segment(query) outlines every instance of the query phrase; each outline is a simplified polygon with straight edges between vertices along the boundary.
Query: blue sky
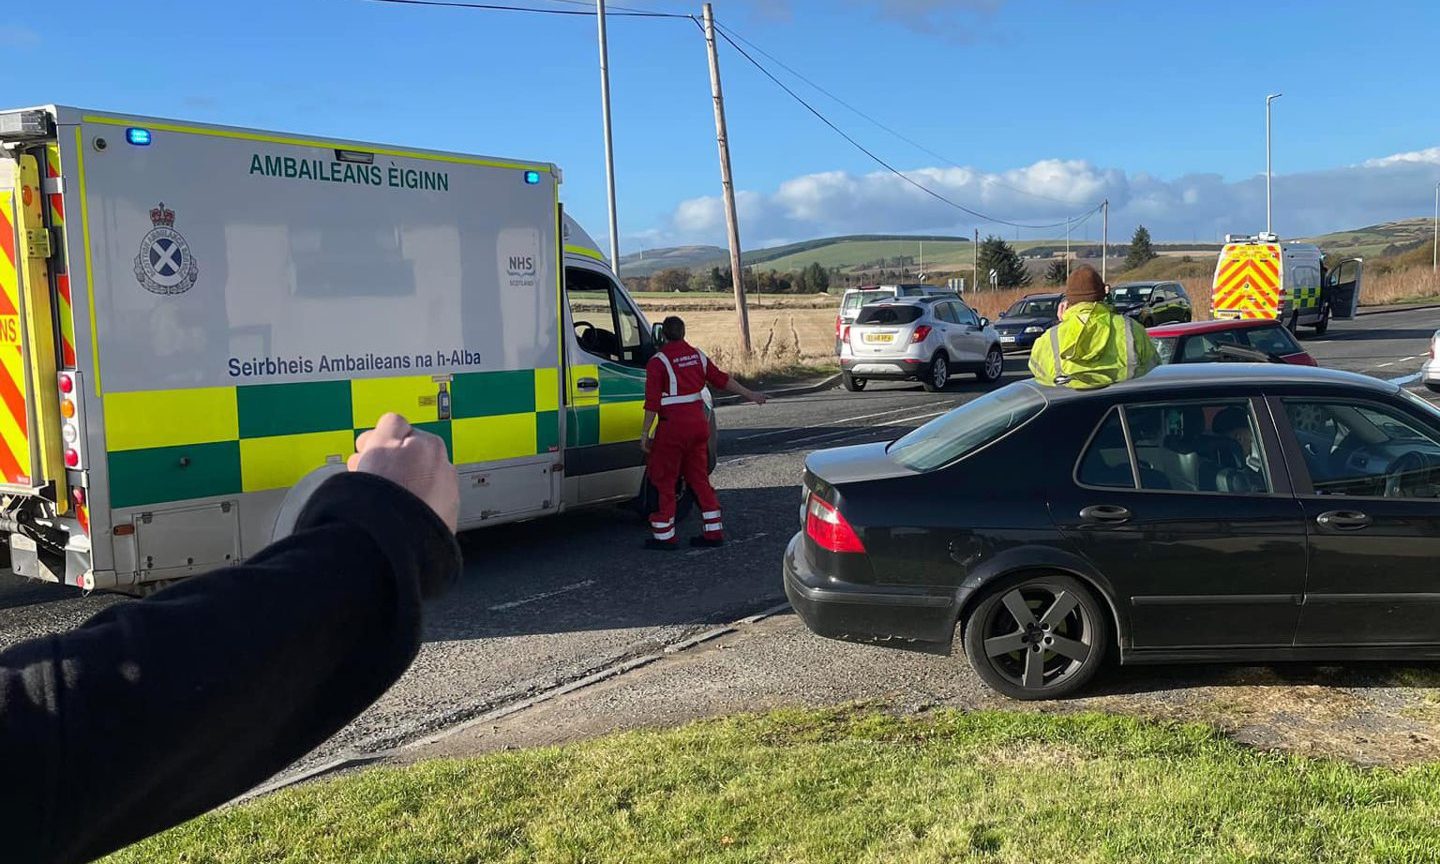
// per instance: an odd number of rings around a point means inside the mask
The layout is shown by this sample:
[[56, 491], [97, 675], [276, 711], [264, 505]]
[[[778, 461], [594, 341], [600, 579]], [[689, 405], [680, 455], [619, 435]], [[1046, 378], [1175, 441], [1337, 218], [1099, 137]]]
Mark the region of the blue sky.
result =
[[[1440, 120], [1429, 106], [1439, 79], [1433, 61], [1440, 4], [1415, 0], [1363, 7], [1334, 1], [1245, 4], [1115, 0], [717, 0], [720, 21], [824, 87], [948, 160], [915, 149], [773, 67], [822, 112], [918, 181], [973, 209], [1010, 221], [1056, 222], [1107, 196], [1112, 200], [1112, 239], [1145, 222], [1162, 239], [1189, 240], [1263, 227], [1263, 96], [1283, 90], [1275, 109], [1276, 228], [1295, 235], [1429, 213], [1440, 172]], [[355, 0], [251, 0], [245, 3], [58, 0], [46, 12], [0, 28], [0, 42], [14, 71], [23, 60], [45, 73], [6, 80], [6, 100], [21, 104], [52, 102], [197, 120], [554, 161], [564, 167], [566, 205], [599, 237], [606, 231], [594, 18], [398, 6]], [[744, 243], [749, 246], [841, 232], [1003, 230], [942, 204], [882, 172], [725, 46], [722, 60]], [[704, 40], [692, 22], [614, 17], [609, 25], [623, 249], [685, 242], [724, 242]], [[672, 0], [628, 0], [626, 7], [696, 13]], [[566, 0], [507, 0], [525, 5], [578, 10]], [[1096, 237], [1099, 223], [1091, 219], [1076, 235]], [[1018, 236], [1055, 236], [1055, 230], [1023, 230]]]

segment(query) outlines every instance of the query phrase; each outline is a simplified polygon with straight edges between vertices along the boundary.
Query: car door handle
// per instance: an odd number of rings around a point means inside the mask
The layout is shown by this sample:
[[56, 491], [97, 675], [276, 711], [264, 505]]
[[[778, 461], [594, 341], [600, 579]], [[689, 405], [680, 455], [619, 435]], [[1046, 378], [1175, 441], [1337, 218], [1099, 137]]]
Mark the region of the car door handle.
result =
[[594, 378], [582, 378], [577, 380], [576, 385], [577, 389], [584, 390], [594, 390], [599, 388], [600, 384], [599, 380]]
[[1082, 509], [1079, 514], [1082, 520], [1089, 523], [1119, 525], [1131, 520], [1132, 513], [1124, 507], [1112, 505], [1094, 505]]
[[1317, 523], [1323, 527], [1344, 531], [1352, 531], [1359, 530], [1369, 527], [1373, 521], [1368, 515], [1357, 511], [1332, 511], [1320, 515], [1317, 519]]

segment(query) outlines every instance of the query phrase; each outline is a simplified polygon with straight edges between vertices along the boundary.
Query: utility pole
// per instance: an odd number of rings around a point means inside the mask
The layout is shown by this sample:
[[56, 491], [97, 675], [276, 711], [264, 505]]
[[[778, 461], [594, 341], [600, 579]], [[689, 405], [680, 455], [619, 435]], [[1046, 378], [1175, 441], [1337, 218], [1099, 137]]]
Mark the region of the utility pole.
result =
[[610, 91], [608, 65], [608, 45], [605, 0], [597, 0], [597, 13], [604, 143], [606, 164], [611, 261], [612, 270], [618, 274], [620, 263], [616, 193], [610, 101]]
[[752, 346], [743, 276], [741, 251], [727, 130], [712, 7], [710, 3], [704, 3], [703, 10], [704, 29], [708, 52], [718, 147], [735, 297], [742, 352], [747, 356], [752, 353]]
[[1070, 273], [1071, 260], [1071, 221], [1067, 216], [1066, 225], [1066, 244], [1065, 263], [1067, 280]]
[[973, 273], [976, 291], [978, 291], [980, 283], [978, 260], [979, 238], [978, 227], [974, 229], [974, 241], [972, 249], [974, 262], [973, 267]]
[[1434, 237], [1432, 251], [1432, 274], [1436, 272], [1440, 272], [1440, 181], [1437, 181], [1435, 189], [1435, 222]]
[[1106, 281], [1108, 250], [1108, 198], [1103, 201], [1102, 208], [1103, 217], [1102, 224], [1102, 265], [1101, 270], [1102, 282]]
[[1271, 141], [1271, 103], [1276, 99], [1280, 98], [1283, 94], [1277, 93], [1266, 96], [1266, 207], [1267, 215], [1266, 230], [1267, 234], [1273, 233], [1272, 216], [1271, 180], [1272, 176]]

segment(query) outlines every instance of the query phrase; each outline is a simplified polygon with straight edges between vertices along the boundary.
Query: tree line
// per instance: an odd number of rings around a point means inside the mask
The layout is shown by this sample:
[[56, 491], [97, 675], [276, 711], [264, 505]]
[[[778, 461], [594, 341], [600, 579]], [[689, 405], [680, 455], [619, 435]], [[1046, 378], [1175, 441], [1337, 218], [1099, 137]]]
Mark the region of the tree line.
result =
[[[708, 272], [693, 272], [684, 268], [669, 268], [658, 271], [648, 277], [627, 277], [623, 279], [628, 291], [673, 293], [692, 292], [729, 292], [734, 288], [731, 268], [712, 267]], [[799, 271], [760, 270], [747, 267], [742, 273], [747, 292], [770, 294], [811, 294], [828, 292], [832, 281], [832, 273], [816, 261]]]

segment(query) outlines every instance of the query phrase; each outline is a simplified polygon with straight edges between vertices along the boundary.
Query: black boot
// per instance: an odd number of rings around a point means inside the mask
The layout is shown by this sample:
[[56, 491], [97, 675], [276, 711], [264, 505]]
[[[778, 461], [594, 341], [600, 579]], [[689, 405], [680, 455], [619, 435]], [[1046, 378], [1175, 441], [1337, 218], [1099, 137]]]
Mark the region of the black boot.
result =
[[697, 536], [690, 539], [690, 546], [697, 548], [718, 548], [724, 545], [724, 538], [707, 538], [703, 536]]
[[670, 552], [676, 551], [678, 548], [677, 544], [672, 541], [662, 541], [651, 538], [645, 542], [644, 548], [648, 550]]

